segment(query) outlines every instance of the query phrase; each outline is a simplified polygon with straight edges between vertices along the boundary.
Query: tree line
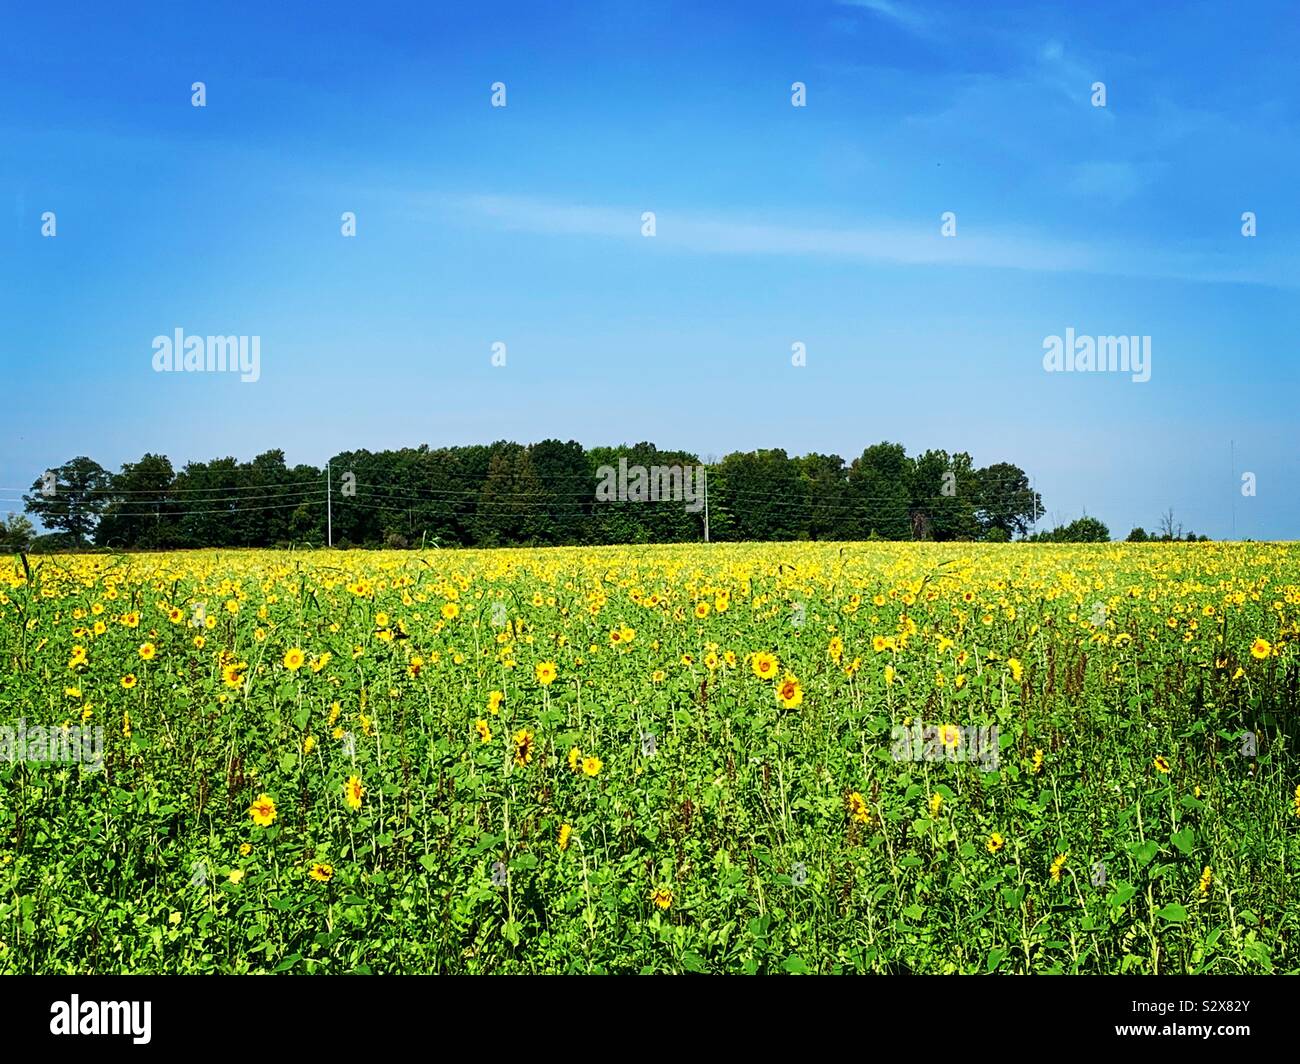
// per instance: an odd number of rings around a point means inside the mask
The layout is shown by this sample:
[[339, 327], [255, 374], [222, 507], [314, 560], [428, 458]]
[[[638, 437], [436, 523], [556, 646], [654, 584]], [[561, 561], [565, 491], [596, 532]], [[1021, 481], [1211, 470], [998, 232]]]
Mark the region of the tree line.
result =
[[698, 541], [703, 538], [705, 519], [712, 540], [1006, 540], [1025, 537], [1044, 511], [1023, 469], [1007, 462], [976, 468], [969, 454], [932, 450], [910, 457], [899, 443], [872, 444], [850, 462], [837, 455], [790, 456], [778, 448], [732, 453], [706, 466], [707, 508], [672, 499], [603, 501], [597, 489], [611, 468], [698, 470], [699, 456], [642, 442], [634, 446], [592, 447], [551, 439], [528, 445], [503, 440], [489, 445], [344, 452], [331, 457], [326, 469], [304, 464], [289, 466], [278, 448], [244, 462], [231, 457], [188, 463], [178, 470], [166, 456], [149, 453], [113, 472], [82, 455], [38, 476], [22, 501], [48, 532], [37, 536], [27, 519], [14, 515], [0, 531], [10, 546], [25, 540], [37, 549], [83, 548], [144, 549], [318, 545], [330, 536], [339, 547], [567, 545]]

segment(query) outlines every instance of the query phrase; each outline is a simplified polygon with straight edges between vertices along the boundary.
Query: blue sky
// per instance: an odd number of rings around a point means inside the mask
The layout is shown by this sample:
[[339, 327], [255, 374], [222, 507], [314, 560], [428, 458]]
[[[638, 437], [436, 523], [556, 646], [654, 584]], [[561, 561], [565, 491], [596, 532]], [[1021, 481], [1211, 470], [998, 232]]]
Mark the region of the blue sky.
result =
[[[645, 440], [711, 455], [763, 446], [854, 455], [878, 440], [970, 451], [979, 465], [1007, 459], [1031, 472], [1053, 520], [1095, 513], [1119, 536], [1170, 508], [1196, 531], [1256, 538], [1299, 538], [1300, 484], [1295, 437], [1300, 325], [1300, 79], [1300, 23], [1286, 4], [938, 4], [884, 0], [730, 3], [336, 4], [123, 4], [108, 14], [57, 3], [7, 13], [0, 51], [0, 306], [5, 425], [0, 437], [0, 488], [26, 488], [43, 469], [85, 452], [112, 469], [151, 450], [184, 461], [284, 447], [289, 461], [320, 463], [341, 449], [573, 437], [587, 445]], [[174, 331], [261, 336], [261, 380], [153, 372], [151, 339]], [[1044, 337], [1081, 334], [1151, 336], [1151, 379], [1043, 371]], [[1256, 212], [1258, 236], [1241, 236], [1241, 212]], [[1240, 496], [1240, 472], [1256, 474], [1257, 496]], [[340, 235], [342, 212], [357, 213], [357, 237]], [[940, 236], [942, 212], [956, 212], [957, 236]], [[191, 107], [192, 82], [206, 83], [207, 107]], [[57, 237], [40, 235], [44, 211], [56, 212]], [[656, 212], [656, 236], [641, 236], [642, 211]], [[793, 82], [806, 83], [807, 106], [791, 106]], [[507, 344], [506, 367], [489, 364], [496, 341]], [[506, 84], [507, 107], [490, 106], [496, 81]], [[790, 365], [794, 342], [806, 344], [807, 366]], [[1105, 82], [1106, 107], [1091, 105], [1093, 82]]]

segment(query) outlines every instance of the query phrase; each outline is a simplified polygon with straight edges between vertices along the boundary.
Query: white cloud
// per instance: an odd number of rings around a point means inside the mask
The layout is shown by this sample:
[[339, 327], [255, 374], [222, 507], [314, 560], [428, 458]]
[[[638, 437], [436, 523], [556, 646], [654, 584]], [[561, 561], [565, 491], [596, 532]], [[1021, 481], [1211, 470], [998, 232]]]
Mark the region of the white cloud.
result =
[[[1043, 44], [1037, 51], [1037, 64], [1035, 75], [1041, 84], [1054, 90], [1067, 100], [1081, 107], [1089, 104], [1092, 84], [1096, 81], [1105, 80], [1102, 68], [1098, 65], [1079, 61], [1067, 55], [1064, 45], [1058, 40], [1052, 39]], [[1102, 112], [1104, 117], [1110, 119], [1110, 112]]]
[[835, 0], [839, 5], [864, 9], [884, 18], [913, 33], [922, 34], [929, 30], [930, 21], [927, 16], [909, 7], [896, 3], [891, 0]]
[[908, 267], [953, 266], [1174, 279], [1205, 283], [1238, 283], [1290, 288], [1300, 284], [1295, 262], [1251, 257], [1252, 266], [1245, 270], [1219, 252], [1188, 247], [1160, 247], [1087, 240], [1005, 228], [987, 234], [960, 220], [957, 237], [942, 238], [938, 214], [931, 223], [861, 225], [745, 218], [661, 208], [656, 210], [657, 236], [641, 237], [641, 209], [563, 203], [526, 197], [478, 195], [443, 199], [439, 202], [448, 220], [479, 219], [505, 231], [650, 243], [659, 251], [714, 255], [813, 257]]

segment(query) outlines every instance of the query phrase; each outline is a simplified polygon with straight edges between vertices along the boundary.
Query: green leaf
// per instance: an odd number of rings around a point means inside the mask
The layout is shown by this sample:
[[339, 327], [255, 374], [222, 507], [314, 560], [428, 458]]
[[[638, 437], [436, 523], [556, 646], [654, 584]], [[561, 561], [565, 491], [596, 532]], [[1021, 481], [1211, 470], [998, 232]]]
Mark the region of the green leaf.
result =
[[1147, 864], [1156, 856], [1158, 850], [1158, 844], [1153, 840], [1149, 840], [1131, 847], [1131, 851], [1141, 867]]
[[1108, 900], [1108, 904], [1114, 908], [1121, 908], [1127, 904], [1137, 893], [1137, 888], [1131, 884], [1125, 883], [1116, 883], [1114, 891]]
[[1171, 923], [1183, 923], [1187, 918], [1188, 914], [1186, 909], [1181, 905], [1174, 903], [1170, 903], [1155, 913], [1156, 916]]

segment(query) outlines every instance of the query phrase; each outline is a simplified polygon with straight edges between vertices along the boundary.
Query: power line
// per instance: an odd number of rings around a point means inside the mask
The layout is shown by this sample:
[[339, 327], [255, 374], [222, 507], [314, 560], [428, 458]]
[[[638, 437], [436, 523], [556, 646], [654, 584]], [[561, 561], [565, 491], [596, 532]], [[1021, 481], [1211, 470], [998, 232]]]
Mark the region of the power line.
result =
[[[169, 488], [162, 493], [141, 489], [92, 489], [84, 493], [89, 495], [124, 496], [149, 495], [149, 499], [126, 498], [110, 505], [167, 505], [176, 501], [204, 502], [242, 492], [255, 493], [258, 499], [309, 496], [331, 489], [332, 481], [322, 486], [319, 480], [225, 487]], [[428, 501], [478, 498], [488, 481], [484, 479], [462, 489], [426, 488], [358, 482], [357, 487], [389, 497]], [[593, 499], [600, 478], [560, 478], [584, 481], [589, 487], [579, 492], [529, 491], [492, 491], [493, 496], [508, 498], [575, 499]], [[787, 493], [724, 486], [721, 490], [726, 497], [783, 500]], [[1003, 498], [1032, 493], [1032, 487], [1024, 487], [1021, 478], [1007, 477], [1001, 483], [1015, 483], [1015, 487], [1004, 491]], [[0, 498], [0, 502], [21, 502], [24, 489], [0, 488], [0, 495], [17, 495], [21, 498]], [[830, 482], [834, 486], [852, 492], [852, 482], [847, 479]], [[291, 488], [303, 485], [311, 486], [299, 491], [267, 491], [267, 489]], [[855, 498], [891, 500], [894, 496], [874, 495]], [[804, 486], [814, 489], [825, 481], [803, 481]], [[936, 499], [965, 497], [972, 492], [964, 492], [953, 496], [932, 496]], [[978, 485], [978, 494], [987, 494], [988, 483]]]
[[[219, 486], [197, 488], [169, 487], [165, 490], [170, 494], [200, 493], [205, 494], [227, 494], [231, 492], [264, 490], [268, 487], [296, 487], [308, 485], [320, 486], [320, 477], [311, 480], [287, 482], [275, 482], [271, 484]], [[126, 489], [106, 488], [104, 489], [87, 489], [81, 494], [94, 495], [125, 495], [144, 494], [157, 495], [157, 489]], [[42, 483], [38, 481], [29, 488], [0, 488], [0, 493], [15, 493], [40, 492]], [[178, 478], [185, 475], [178, 473]]]
[[[183, 499], [179, 500], [162, 497], [152, 500], [140, 500], [134, 499], [108, 503], [105, 513], [121, 513], [127, 515], [152, 512], [156, 509], [174, 507], [179, 503], [210, 504], [221, 502], [221, 498]], [[301, 502], [310, 501], [323, 495], [325, 489], [319, 488], [309, 492], [270, 493], [262, 496], [246, 496], [231, 500], [238, 503], [246, 502], [260, 502], [270, 499], [296, 498]], [[138, 509], [126, 509], [133, 506]]]
[[[918, 500], [908, 496], [884, 495], [851, 495], [846, 498], [795, 498], [770, 493], [725, 491], [712, 502], [732, 510], [735, 503], [751, 506], [754, 499], [762, 499], [766, 508], [809, 510], [820, 513], [846, 513], [874, 507], [877, 512], [887, 507], [910, 511], [918, 506], [961, 501], [959, 496], [928, 496]], [[494, 493], [468, 492], [455, 500], [393, 497], [381, 491], [350, 496], [339, 503], [343, 508], [382, 509], [401, 512], [442, 508], [451, 503], [464, 502], [474, 509], [493, 508], [552, 515], [557, 507], [547, 504], [555, 498], [544, 493]], [[178, 500], [166, 498], [147, 500], [128, 500], [110, 505], [101, 516], [141, 517], [163, 512], [171, 518], [204, 513], [234, 513], [259, 509], [290, 509], [324, 501], [330, 506], [330, 488], [318, 488], [309, 492], [272, 493], [232, 500], [236, 505], [203, 510], [176, 509], [177, 502], [214, 503], [215, 499]], [[590, 507], [563, 506], [569, 513], [582, 515], [599, 507], [649, 503], [682, 503], [684, 499], [629, 499], [604, 501], [585, 493], [581, 497], [590, 501]], [[285, 498], [294, 500], [265, 507], [243, 505]], [[17, 501], [0, 499], [0, 504]]]

